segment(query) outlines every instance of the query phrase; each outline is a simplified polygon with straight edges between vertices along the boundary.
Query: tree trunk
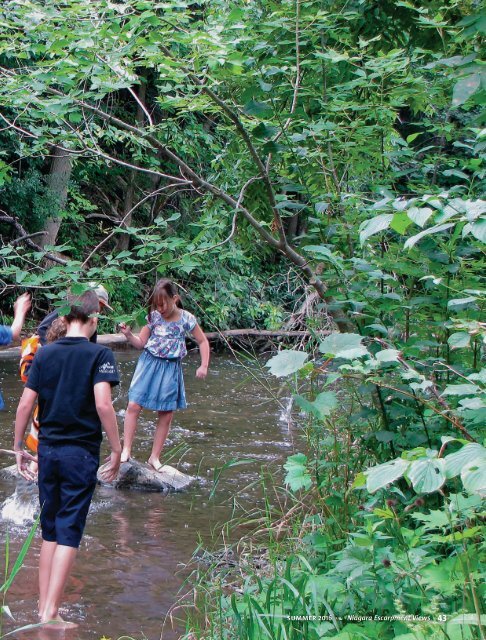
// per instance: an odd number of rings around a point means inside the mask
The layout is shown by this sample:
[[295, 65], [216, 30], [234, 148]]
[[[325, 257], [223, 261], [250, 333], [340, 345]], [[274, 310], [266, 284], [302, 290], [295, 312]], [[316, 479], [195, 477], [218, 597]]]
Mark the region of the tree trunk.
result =
[[47, 184], [54, 201], [53, 212], [51, 216], [46, 219], [43, 230], [44, 234], [41, 238], [39, 244], [43, 248], [48, 245], [55, 245], [61, 223], [60, 213], [65, 206], [67, 199], [69, 182], [72, 170], [72, 155], [60, 146], [56, 146], [53, 151], [50, 172], [47, 180]]
[[[124, 221], [123, 227], [131, 226], [132, 216], [131, 212], [134, 205], [134, 200], [137, 171], [133, 169], [128, 174], [127, 186], [124, 199], [122, 217]], [[136, 125], [143, 128], [144, 122], [144, 113], [142, 105], [145, 105], [146, 95], [146, 79], [144, 76], [141, 83], [138, 88], [138, 94], [139, 102], [137, 103], [136, 120]], [[119, 234], [116, 244], [116, 251], [122, 251], [128, 249], [130, 237], [125, 234]]]

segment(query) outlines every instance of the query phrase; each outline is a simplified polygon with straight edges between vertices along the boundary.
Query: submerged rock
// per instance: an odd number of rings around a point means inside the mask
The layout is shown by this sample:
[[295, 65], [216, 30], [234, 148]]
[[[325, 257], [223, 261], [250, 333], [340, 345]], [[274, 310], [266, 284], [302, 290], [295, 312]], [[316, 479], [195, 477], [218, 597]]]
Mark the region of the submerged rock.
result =
[[130, 460], [121, 464], [119, 474], [117, 479], [111, 483], [107, 483], [101, 480], [100, 473], [103, 469], [105, 465], [101, 466], [98, 472], [98, 480], [104, 486], [108, 486], [118, 489], [134, 489], [146, 491], [153, 491], [165, 493], [184, 490], [195, 482], [195, 478], [179, 471], [175, 468], [168, 465], [162, 466], [160, 471], [156, 471], [147, 464], [143, 464], [131, 458]]
[[[20, 479], [20, 475], [18, 472], [16, 464], [14, 464], [7, 467], [1, 468], [0, 471], [0, 479]], [[25, 482], [26, 482], [23, 478], [21, 479]]]
[[[118, 489], [134, 489], [138, 490], [160, 492], [165, 494], [170, 492], [181, 491], [192, 485], [197, 479], [181, 472], [175, 468], [168, 465], [162, 466], [160, 471], [156, 471], [147, 464], [141, 463], [131, 458], [129, 461], [121, 464], [119, 474], [117, 479], [111, 483], [107, 483], [101, 480], [99, 474], [105, 465], [101, 466], [98, 472], [98, 482], [104, 486], [111, 487]], [[20, 477], [15, 464], [0, 470], [0, 478], [7, 479], [16, 479], [23, 484], [32, 484]]]

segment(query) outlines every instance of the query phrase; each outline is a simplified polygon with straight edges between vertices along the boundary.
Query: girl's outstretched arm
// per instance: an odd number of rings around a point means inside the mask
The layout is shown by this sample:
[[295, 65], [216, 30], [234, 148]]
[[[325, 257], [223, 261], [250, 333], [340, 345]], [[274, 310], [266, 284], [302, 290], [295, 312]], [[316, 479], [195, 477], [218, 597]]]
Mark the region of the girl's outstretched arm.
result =
[[210, 348], [209, 343], [204, 333], [198, 324], [197, 324], [191, 332], [191, 334], [197, 342], [199, 347], [201, 359], [201, 366], [197, 369], [196, 374], [196, 378], [205, 378], [207, 374], [209, 364], [210, 354]]
[[124, 323], [120, 323], [119, 327], [121, 332], [126, 338], [129, 343], [138, 350], [142, 350], [147, 342], [151, 332], [149, 326], [147, 325], [142, 328], [138, 336], [134, 335], [131, 330], [131, 328]]
[[20, 333], [24, 323], [26, 315], [29, 310], [31, 306], [31, 299], [29, 293], [24, 293], [18, 298], [14, 304], [14, 320], [11, 327], [13, 340], [17, 340], [20, 336]]

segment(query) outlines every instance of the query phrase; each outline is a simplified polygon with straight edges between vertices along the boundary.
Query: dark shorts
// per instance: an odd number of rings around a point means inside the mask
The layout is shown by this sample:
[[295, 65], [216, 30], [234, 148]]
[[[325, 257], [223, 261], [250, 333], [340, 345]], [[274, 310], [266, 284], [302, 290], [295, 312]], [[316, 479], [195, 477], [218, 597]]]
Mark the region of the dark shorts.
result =
[[39, 443], [38, 453], [39, 459], [38, 485], [41, 511], [40, 518], [43, 540], [52, 542], [71, 547], [79, 547], [84, 529], [89, 508], [97, 480], [96, 476], [99, 464], [99, 455], [91, 452], [83, 447], [75, 445], [64, 445], [52, 446]]

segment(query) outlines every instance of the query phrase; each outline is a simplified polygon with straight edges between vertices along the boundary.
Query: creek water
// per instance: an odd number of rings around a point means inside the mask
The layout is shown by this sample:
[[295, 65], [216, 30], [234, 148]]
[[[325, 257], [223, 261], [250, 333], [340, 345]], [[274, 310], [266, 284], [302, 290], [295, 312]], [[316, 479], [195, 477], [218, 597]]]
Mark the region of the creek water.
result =
[[[174, 611], [173, 622], [167, 615], [177, 604], [187, 572], [185, 568], [200, 541], [208, 544], [227, 519], [247, 509], [254, 509], [262, 500], [260, 483], [256, 482], [261, 472], [278, 463], [290, 452], [291, 442], [286, 407], [288, 400], [276, 399], [277, 385], [262, 373], [261, 366], [245, 365], [228, 355], [214, 355], [207, 379], [201, 382], [194, 377], [199, 358], [190, 353], [183, 364], [189, 408], [176, 414], [164, 453], [165, 458], [175, 451], [177, 456], [167, 462], [182, 471], [199, 478], [199, 482], [187, 491], [168, 495], [135, 491], [118, 491], [103, 487], [97, 487], [77, 560], [64, 598], [63, 617], [79, 625], [78, 629], [66, 631], [33, 629], [15, 633], [15, 638], [85, 640], [130, 636], [138, 640], [176, 640], [184, 628], [175, 618], [182, 617], [181, 611]], [[9, 535], [11, 565], [28, 533], [37, 505], [36, 487], [23, 482], [0, 480], [0, 567], [4, 566], [7, 530]], [[3, 633], [36, 622], [37, 598], [37, 564], [41, 539], [37, 531], [24, 563], [5, 599], [16, 623], [3, 619]], [[10, 448], [16, 404], [22, 390], [17, 371], [18, 357], [0, 356], [0, 382], [7, 408], [0, 415], [0, 447]], [[131, 351], [118, 351], [116, 355], [123, 383], [114, 391], [121, 433], [128, 388], [138, 353]], [[133, 453], [136, 460], [145, 461], [150, 453], [155, 413], [143, 412]], [[215, 469], [234, 459], [251, 460], [249, 464], [229, 468], [221, 474], [214, 497], [210, 499]], [[12, 457], [1, 456], [0, 464], [5, 467], [13, 463]]]

